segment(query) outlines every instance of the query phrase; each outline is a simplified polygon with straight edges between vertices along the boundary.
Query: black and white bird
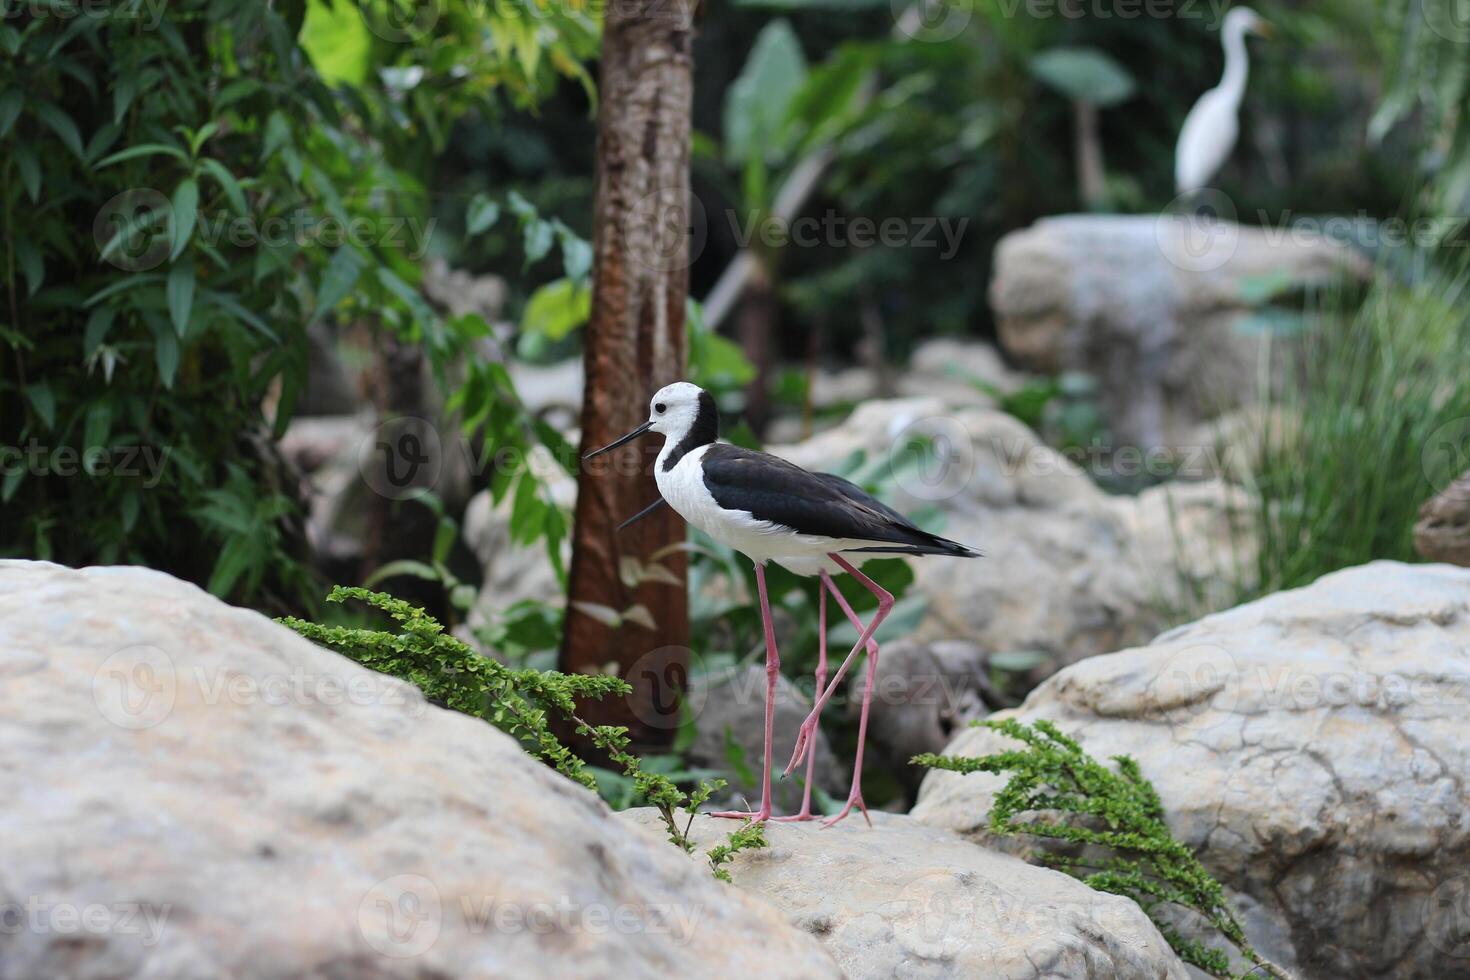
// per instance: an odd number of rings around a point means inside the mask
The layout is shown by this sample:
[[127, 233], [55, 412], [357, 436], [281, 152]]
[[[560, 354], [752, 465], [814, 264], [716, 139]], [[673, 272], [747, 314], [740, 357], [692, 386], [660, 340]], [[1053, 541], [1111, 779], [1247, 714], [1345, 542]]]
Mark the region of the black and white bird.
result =
[[[934, 555], [969, 558], [979, 556], [974, 550], [920, 528], [852, 483], [832, 474], [813, 473], [771, 454], [718, 442], [719, 416], [713, 397], [692, 383], [678, 382], [661, 388], [651, 400], [649, 421], [585, 459], [610, 451], [648, 432], [664, 434], [666, 441], [655, 462], [655, 479], [662, 498], [624, 524], [630, 523], [667, 504], [700, 531], [749, 557], [755, 565], [767, 650], [763, 789], [760, 809], [715, 815], [762, 820], [771, 818], [771, 777], [775, 687], [780, 664], [764, 574], [767, 562], [774, 562], [801, 576], [817, 575], [821, 578], [817, 698], [800, 731], [787, 774], [807, 757], [807, 783], [801, 812], [787, 819], [809, 820], [814, 740], [820, 713], [860, 651], [870, 653], [861, 709], [857, 752], [848, 803], [827, 825], [845, 818], [855, 806], [867, 814], [860, 787], [864, 740], [878, 653], [873, 635], [893, 606], [894, 597], [857, 568], [866, 560], [881, 555]], [[826, 596], [830, 591], [861, 636], [829, 684], [826, 680]], [[878, 610], [869, 624], [861, 624], [830, 576], [846, 571], [878, 598]]]

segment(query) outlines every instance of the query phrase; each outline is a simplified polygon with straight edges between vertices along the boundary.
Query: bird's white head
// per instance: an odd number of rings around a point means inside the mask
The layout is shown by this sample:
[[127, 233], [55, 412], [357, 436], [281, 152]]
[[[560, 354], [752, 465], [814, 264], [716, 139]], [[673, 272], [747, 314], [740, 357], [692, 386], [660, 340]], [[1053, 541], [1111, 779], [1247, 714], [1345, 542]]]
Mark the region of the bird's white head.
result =
[[1233, 8], [1226, 14], [1223, 24], [1223, 34], [1235, 34], [1241, 36], [1251, 34], [1265, 38], [1272, 37], [1272, 25], [1255, 11], [1248, 7], [1239, 6]]
[[663, 434], [670, 445], [687, 443], [685, 450], [716, 441], [718, 437], [718, 412], [713, 397], [697, 386], [686, 382], [676, 382], [660, 389], [650, 401], [648, 420], [624, 436], [584, 457], [589, 458], [614, 449], [650, 431]]
[[651, 431], [662, 433], [672, 439], [679, 439], [697, 424], [705, 401], [712, 407], [713, 403], [711, 396], [696, 385], [686, 382], [676, 382], [660, 389], [651, 399], [649, 407], [649, 426]]

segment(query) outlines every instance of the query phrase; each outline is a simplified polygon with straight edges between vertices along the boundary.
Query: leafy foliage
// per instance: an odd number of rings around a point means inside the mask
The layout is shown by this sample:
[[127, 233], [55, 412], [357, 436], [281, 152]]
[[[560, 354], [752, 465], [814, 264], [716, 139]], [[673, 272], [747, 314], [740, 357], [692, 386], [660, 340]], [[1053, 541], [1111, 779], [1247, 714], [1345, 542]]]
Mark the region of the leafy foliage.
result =
[[1426, 153], [1426, 163], [1435, 171], [1437, 207], [1441, 213], [1461, 215], [1470, 196], [1470, 127], [1464, 119], [1464, 107], [1470, 99], [1470, 26], [1462, 0], [1387, 0], [1383, 12], [1388, 29], [1375, 32], [1389, 69], [1389, 86], [1370, 124], [1370, 136], [1376, 141], [1385, 139], [1394, 127], [1421, 114], [1432, 130], [1434, 146]]
[[714, 876], [729, 883], [732, 879], [729, 872], [725, 867], [740, 851], [768, 847], [768, 842], [765, 837], [763, 823], [749, 822], [729, 834], [725, 843], [718, 845], [707, 852], [707, 857]]
[[1046, 862], [1076, 875], [1092, 888], [1131, 898], [1152, 918], [1181, 959], [1218, 976], [1229, 976], [1230, 960], [1225, 952], [1182, 937], [1160, 913], [1163, 906], [1178, 906], [1200, 914], [1254, 965], [1284, 979], [1287, 974], [1260, 956], [1250, 945], [1220, 886], [1189, 848], [1170, 835], [1158, 795], [1130, 756], [1115, 756], [1116, 773], [1085, 753], [1078, 742], [1062, 734], [1053, 724], [1042, 719], [1029, 726], [1015, 719], [975, 722], [1024, 743], [1027, 748], [972, 758], [926, 754], [914, 757], [913, 764], [962, 773], [983, 772], [1010, 777], [995, 797], [989, 816], [990, 830], [1001, 835], [1029, 834], [1087, 850], [1082, 858], [1047, 852]]
[[[687, 853], [696, 848], [687, 833], [699, 807], [724, 785], [723, 780], [705, 781], [687, 793], [667, 775], [647, 769], [631, 751], [626, 727], [589, 724], [575, 713], [577, 699], [627, 695], [632, 688], [617, 677], [511, 668], [481, 655], [445, 631], [443, 626], [421, 609], [385, 593], [338, 586], [327, 596], [328, 602], [341, 603], [354, 598], [388, 614], [401, 630], [395, 633], [356, 627], [326, 626], [288, 616], [278, 621], [306, 638], [343, 653], [367, 667], [408, 681], [418, 686], [431, 701], [487, 721], [520, 740], [533, 755], [588, 789], [597, 790], [596, 780], [586, 763], [558, 740], [551, 727], [552, 713], [569, 721], [632, 780], [638, 795], [659, 811], [671, 842]], [[726, 843], [710, 851], [710, 866], [716, 877], [730, 881], [722, 866], [739, 850], [766, 845], [758, 826], [746, 825], [731, 833]]]
[[1261, 445], [1250, 480], [1257, 499], [1252, 523], [1257, 545], [1257, 570], [1243, 579], [1262, 593], [1309, 584], [1323, 574], [1380, 558], [1415, 561], [1412, 534], [1418, 506], [1470, 466], [1470, 320], [1464, 300], [1470, 277], [1462, 267], [1439, 267], [1408, 280], [1384, 267], [1360, 304], [1340, 291], [1327, 294], [1297, 346], [1287, 346], [1277, 354], [1285, 382], [1263, 398]]

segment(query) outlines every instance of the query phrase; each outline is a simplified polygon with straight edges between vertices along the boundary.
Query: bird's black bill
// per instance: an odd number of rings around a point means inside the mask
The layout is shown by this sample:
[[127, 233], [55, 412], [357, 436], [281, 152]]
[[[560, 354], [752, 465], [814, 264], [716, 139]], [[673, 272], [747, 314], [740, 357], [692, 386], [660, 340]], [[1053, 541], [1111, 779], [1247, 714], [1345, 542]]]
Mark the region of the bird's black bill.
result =
[[650, 429], [653, 420], [649, 420], [622, 437], [607, 445], [584, 455], [584, 460], [589, 459], [617, 448], [636, 438]]
[[653, 503], [632, 517], [618, 525], [617, 530], [622, 531], [638, 521], [667, 505], [667, 501], [660, 497]]

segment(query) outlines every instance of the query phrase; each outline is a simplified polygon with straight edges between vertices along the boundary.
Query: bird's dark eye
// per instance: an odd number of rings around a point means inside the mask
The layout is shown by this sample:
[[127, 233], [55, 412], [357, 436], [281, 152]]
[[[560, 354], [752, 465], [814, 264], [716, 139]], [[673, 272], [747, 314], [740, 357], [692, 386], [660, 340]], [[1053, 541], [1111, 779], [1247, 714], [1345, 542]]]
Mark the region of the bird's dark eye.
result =
[[666, 405], [663, 403], [656, 403], [654, 407], [655, 413], [659, 414], [663, 414], [666, 410]]

